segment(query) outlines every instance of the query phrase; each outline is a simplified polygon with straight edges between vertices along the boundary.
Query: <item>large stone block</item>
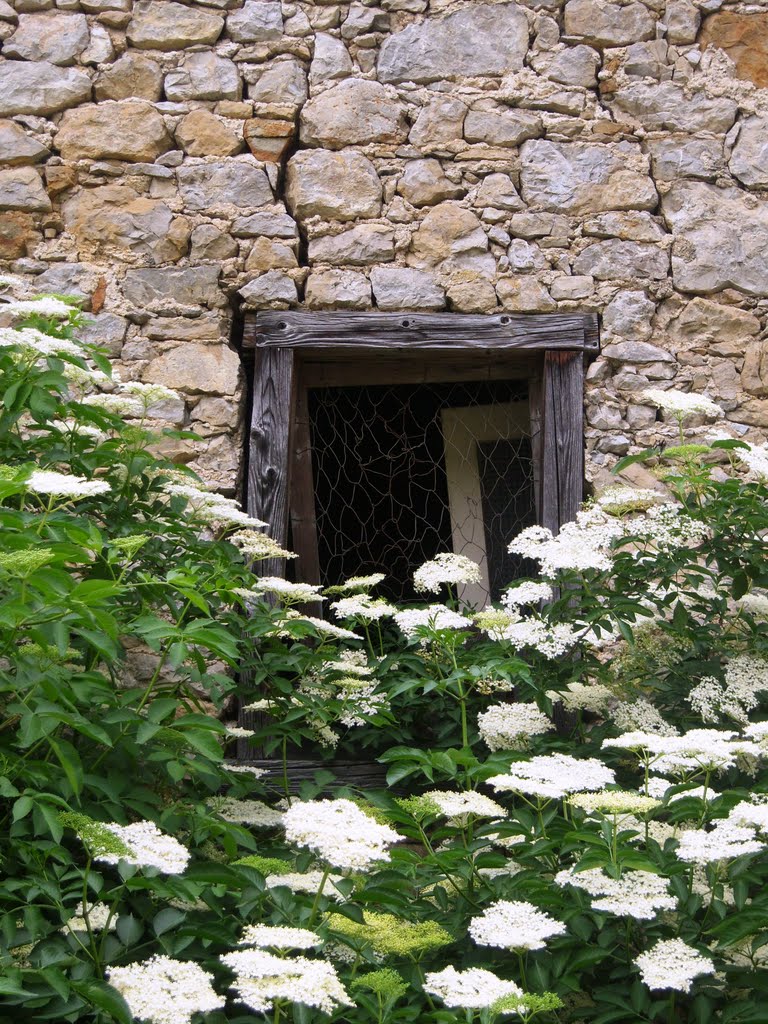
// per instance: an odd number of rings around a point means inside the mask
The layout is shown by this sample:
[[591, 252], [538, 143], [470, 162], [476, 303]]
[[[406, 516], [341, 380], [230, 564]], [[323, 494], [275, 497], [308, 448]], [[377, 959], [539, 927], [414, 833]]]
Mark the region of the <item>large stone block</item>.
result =
[[376, 267], [371, 271], [370, 279], [377, 307], [383, 311], [417, 310], [422, 311], [435, 311], [445, 308], [445, 293], [432, 274], [428, 272], [404, 267]]
[[230, 156], [242, 150], [244, 145], [242, 135], [238, 135], [224, 122], [208, 110], [198, 108], [193, 110], [183, 118], [176, 129], [175, 135], [178, 142], [187, 154], [198, 157], [205, 156]]
[[447, 147], [454, 147], [461, 144], [463, 135], [463, 126], [468, 107], [460, 98], [447, 95], [436, 95], [423, 106], [409, 134], [409, 141], [425, 153], [443, 152]]
[[404, 140], [408, 131], [405, 119], [405, 108], [394, 89], [384, 86], [377, 82], [361, 79], [347, 79], [309, 100], [302, 109], [300, 135], [304, 144], [331, 149], [342, 149], [347, 146], [374, 143], [396, 144]]
[[699, 44], [703, 50], [710, 45], [723, 50], [735, 63], [737, 77], [751, 81], [761, 88], [768, 87], [768, 13], [738, 13], [730, 11], [722, 11], [707, 17], [703, 25], [699, 38]]
[[37, 228], [36, 217], [32, 214], [20, 211], [0, 212], [0, 258], [7, 260], [14, 260], [28, 256], [33, 246], [41, 237]]
[[3, 55], [31, 61], [47, 61], [56, 65], [66, 65], [74, 63], [77, 56], [88, 46], [89, 40], [88, 24], [85, 15], [56, 12], [33, 14], [22, 14], [19, 19], [18, 29], [3, 43]]
[[210, 308], [221, 306], [225, 301], [218, 287], [220, 268], [211, 265], [185, 269], [145, 269], [128, 271], [123, 282], [123, 293], [128, 301], [139, 308], [149, 307], [172, 310], [178, 307], [193, 307], [206, 306]]
[[278, 61], [266, 67], [256, 82], [248, 86], [248, 97], [260, 103], [288, 105], [297, 107], [306, 101], [308, 92], [306, 71], [299, 61], [291, 59]]
[[48, 148], [26, 133], [21, 126], [10, 120], [2, 120], [0, 124], [0, 158], [4, 164], [11, 166], [36, 163], [47, 158], [50, 154]]
[[536, 138], [543, 134], [543, 124], [540, 116], [532, 112], [485, 101], [480, 101], [480, 105], [469, 110], [464, 121], [464, 138], [471, 143], [483, 142], [495, 146], [516, 147], [526, 140]]
[[545, 287], [533, 277], [524, 276], [513, 278], [503, 278], [498, 281], [496, 289], [499, 300], [503, 308], [515, 312], [552, 312], [557, 308], [556, 303], [552, 298]]
[[[655, 303], [647, 297], [644, 291], [634, 290], [618, 292], [603, 311], [603, 328], [606, 333], [629, 342], [647, 342], [653, 333], [652, 320], [655, 313]], [[640, 361], [653, 362], [654, 358]]]
[[403, 174], [397, 186], [397, 192], [413, 205], [418, 207], [432, 205], [448, 200], [460, 198], [464, 193], [465, 189], [451, 181], [445, 176], [440, 162], [434, 159], [408, 161], [405, 165]]
[[171, 148], [172, 142], [161, 116], [150, 103], [142, 100], [122, 100], [84, 106], [65, 112], [54, 142], [65, 160], [94, 159], [113, 159], [131, 161], [153, 161], [157, 156]]
[[290, 211], [300, 220], [315, 216], [342, 221], [353, 220], [359, 217], [377, 217], [381, 211], [382, 187], [373, 163], [359, 153], [352, 151], [332, 152], [316, 150], [297, 152], [288, 163], [286, 178], [286, 198]]
[[240, 100], [242, 86], [237, 67], [234, 62], [213, 52], [194, 52], [188, 56], [181, 67], [169, 73], [165, 79], [165, 93], [168, 100], [175, 102], [181, 102], [192, 99], [199, 100]]
[[266, 173], [247, 157], [231, 160], [201, 163], [186, 163], [179, 168], [177, 173], [180, 191], [186, 207], [192, 211], [205, 211], [212, 207], [233, 206], [242, 209], [259, 207], [272, 202], [273, 196]]
[[238, 388], [240, 369], [240, 361], [238, 355], [226, 345], [199, 345], [186, 343], [172, 348], [149, 362], [143, 371], [142, 378], [145, 382], [161, 384], [185, 392], [229, 396], [235, 394]]
[[18, 167], [0, 172], [0, 209], [33, 212], [47, 212], [51, 210], [51, 201], [44, 187], [39, 173], [31, 167]]
[[681, 291], [708, 293], [732, 286], [754, 296], [768, 296], [768, 205], [756, 201], [736, 188], [721, 189], [703, 182], [683, 181], [674, 184], [662, 201], [662, 213], [675, 238], [672, 253], [672, 270], [674, 283]]
[[229, 36], [236, 41], [244, 43], [277, 40], [281, 38], [283, 31], [283, 22], [281, 4], [276, 0], [268, 0], [264, 2], [257, 0], [246, 0], [244, 6], [239, 10], [233, 12], [227, 16], [227, 31]]
[[655, 32], [655, 20], [652, 14], [644, 4], [635, 1], [625, 5], [604, 0], [568, 0], [565, 9], [565, 33], [569, 36], [577, 37], [588, 43], [599, 46], [624, 46], [642, 40], [654, 38]]
[[743, 355], [748, 345], [760, 332], [760, 320], [748, 311], [718, 303], [702, 297], [696, 297], [687, 303], [667, 327], [667, 332], [673, 343], [688, 352], [700, 352], [739, 357]]
[[394, 257], [394, 236], [392, 227], [379, 224], [362, 224], [335, 235], [327, 235], [311, 240], [308, 247], [308, 256], [310, 264], [319, 263], [359, 266], [391, 261]]
[[768, 188], [768, 116], [752, 116], [745, 119], [741, 124], [737, 141], [735, 145], [728, 165], [732, 174], [748, 188]]
[[494, 272], [495, 262], [488, 252], [488, 238], [477, 216], [471, 211], [453, 202], [446, 202], [435, 207], [428, 212], [412, 239], [412, 255], [407, 262], [423, 267], [436, 267], [446, 265], [446, 269], [450, 268]]
[[528, 47], [528, 23], [525, 14], [515, 3], [493, 5], [480, 4], [460, 10], [445, 17], [429, 18], [421, 23], [413, 24], [387, 38], [382, 45], [378, 62], [378, 77], [383, 82], [428, 82], [457, 78], [480, 76], [500, 76], [521, 69]]
[[666, 278], [669, 271], [669, 255], [667, 251], [654, 245], [650, 244], [610, 239], [589, 245], [574, 261], [573, 272], [579, 275], [590, 275], [599, 280], [633, 281], [646, 279], [659, 280]]
[[112, 65], [99, 74], [96, 80], [94, 92], [96, 100], [119, 100], [133, 98], [139, 98], [154, 102], [159, 100], [163, 91], [163, 74], [160, 65], [155, 61], [139, 53], [129, 51], [122, 56]]
[[309, 276], [305, 290], [305, 301], [310, 309], [343, 309], [363, 310], [371, 308], [371, 287], [367, 278], [360, 272], [340, 269], [314, 270]]
[[224, 27], [224, 19], [218, 15], [168, 0], [138, 0], [133, 9], [133, 16], [126, 29], [128, 41], [136, 48], [170, 51], [197, 44], [212, 44], [217, 40]]
[[521, 179], [523, 199], [530, 205], [549, 210], [565, 210], [577, 213], [596, 213], [608, 210], [653, 209], [659, 200], [648, 170], [647, 160], [637, 147], [624, 142], [617, 145], [569, 143], [562, 144], [541, 140], [532, 140], [523, 145], [521, 151]]
[[314, 84], [347, 77], [352, 74], [352, 62], [346, 47], [341, 40], [327, 33], [320, 32], [315, 36], [314, 51], [309, 73], [310, 81]]
[[91, 95], [91, 80], [85, 71], [71, 68], [62, 68], [48, 62], [0, 61], [0, 117], [14, 116], [20, 114], [31, 114], [46, 116], [87, 101]]
[[695, 92], [688, 98], [681, 87], [671, 82], [652, 83], [638, 82], [621, 88], [613, 95], [613, 102], [618, 110], [632, 117], [646, 129], [657, 131], [661, 130], [691, 133], [700, 132], [725, 133], [733, 126], [737, 112], [737, 104], [731, 99], [718, 97], [713, 99], [702, 92]]
[[186, 253], [190, 234], [189, 222], [183, 217], [176, 217], [165, 203], [147, 198], [128, 186], [111, 185], [82, 191], [63, 204], [62, 212], [66, 230], [74, 235], [80, 247], [103, 259], [108, 255], [116, 255], [123, 260], [129, 254], [156, 264], [176, 261]]
[[659, 139], [651, 140], [648, 145], [652, 160], [653, 172], [655, 180], [671, 181], [687, 177], [714, 180], [724, 169], [723, 140], [716, 138], [691, 138], [685, 135], [672, 135]]
[[247, 305], [253, 308], [263, 309], [270, 308], [284, 309], [297, 304], [298, 296], [295, 281], [287, 273], [277, 270], [271, 270], [255, 278], [239, 289], [239, 293]]

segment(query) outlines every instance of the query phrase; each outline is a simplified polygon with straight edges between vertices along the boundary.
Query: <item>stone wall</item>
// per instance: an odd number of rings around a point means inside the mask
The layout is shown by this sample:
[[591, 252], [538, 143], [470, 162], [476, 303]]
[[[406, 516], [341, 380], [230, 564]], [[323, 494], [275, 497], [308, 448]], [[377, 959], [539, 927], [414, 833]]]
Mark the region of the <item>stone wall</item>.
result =
[[763, 339], [768, 300], [768, 9], [765, 4], [704, 0], [524, 0], [497, 3], [444, 0], [314, 0], [0, 0], [0, 252], [4, 267], [43, 290], [81, 293], [96, 320], [87, 335], [109, 347], [123, 377], [166, 383], [182, 392], [186, 402], [161, 410], [167, 421], [199, 431], [206, 443], [179, 443], [174, 453], [219, 487], [234, 489], [240, 462], [243, 388], [231, 334], [235, 307], [486, 312], [599, 311], [604, 352], [589, 370], [586, 406], [589, 475], [599, 479], [618, 456], [658, 436], [655, 411], [637, 397], [648, 385], [703, 391], [723, 405], [736, 435], [761, 436], [768, 424], [768, 349]]

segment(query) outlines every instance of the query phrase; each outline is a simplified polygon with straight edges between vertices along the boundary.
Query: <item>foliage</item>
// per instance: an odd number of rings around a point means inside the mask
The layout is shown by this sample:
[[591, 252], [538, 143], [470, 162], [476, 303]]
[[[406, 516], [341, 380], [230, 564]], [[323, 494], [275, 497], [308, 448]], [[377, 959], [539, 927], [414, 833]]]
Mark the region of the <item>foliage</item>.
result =
[[[0, 796], [2, 1021], [129, 1022], [132, 1015], [161, 1024], [333, 1019], [353, 1024], [513, 1020], [756, 1024], [764, 1018], [768, 901], [766, 735], [761, 702], [768, 688], [768, 577], [764, 554], [768, 512], [758, 450], [748, 453], [754, 479], [744, 480], [740, 441], [720, 441], [641, 456], [669, 488], [668, 496], [619, 488], [601, 497], [555, 539], [536, 529], [514, 540], [515, 549], [545, 566], [547, 578], [511, 586], [500, 608], [475, 615], [460, 604], [462, 563], [446, 555], [421, 576], [447, 596], [431, 610], [383, 608], [368, 595], [376, 579], [348, 588], [340, 627], [305, 613], [305, 593], [280, 583], [256, 585], [242, 552], [257, 553], [261, 526], [158, 455], [165, 390], [115, 382], [101, 354], [74, 343], [81, 314], [49, 304], [0, 330], [0, 523]], [[333, 781], [333, 755], [352, 753], [381, 760], [388, 787], [361, 794]], [[293, 793], [280, 762], [315, 743], [327, 753], [328, 769]], [[275, 754], [277, 769], [267, 776], [228, 761], [235, 739]], [[224, 725], [238, 697], [267, 717], [254, 735]], [[291, 814], [288, 843], [282, 813], [302, 800], [313, 806]]]

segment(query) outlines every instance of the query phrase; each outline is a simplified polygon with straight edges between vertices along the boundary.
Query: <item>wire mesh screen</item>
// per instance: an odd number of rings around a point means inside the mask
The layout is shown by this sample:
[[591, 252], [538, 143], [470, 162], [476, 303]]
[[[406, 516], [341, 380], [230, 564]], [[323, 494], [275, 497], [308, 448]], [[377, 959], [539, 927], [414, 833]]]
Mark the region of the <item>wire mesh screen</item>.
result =
[[381, 571], [388, 575], [379, 592], [395, 601], [411, 600], [416, 596], [411, 580], [414, 569], [440, 552], [451, 551], [469, 556], [480, 564], [484, 583], [465, 588], [461, 598], [476, 607], [497, 598], [505, 585], [522, 573], [525, 566], [505, 549], [511, 537], [535, 521], [534, 486], [527, 385], [519, 379], [460, 383], [317, 388], [309, 390], [309, 412], [315, 494], [318, 548], [322, 584], [335, 585], [352, 576]]

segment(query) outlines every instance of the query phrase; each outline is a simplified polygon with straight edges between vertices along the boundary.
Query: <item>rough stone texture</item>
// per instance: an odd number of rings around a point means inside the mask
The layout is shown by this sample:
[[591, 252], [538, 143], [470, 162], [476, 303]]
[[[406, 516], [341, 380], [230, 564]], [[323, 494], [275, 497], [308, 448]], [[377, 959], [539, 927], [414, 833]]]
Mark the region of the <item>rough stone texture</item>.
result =
[[581, 213], [596, 213], [606, 210], [653, 209], [657, 203], [656, 190], [647, 170], [647, 162], [636, 148], [624, 143], [615, 146], [574, 144], [558, 144], [542, 140], [534, 140], [524, 144], [521, 150], [521, 175], [523, 199], [532, 206], [552, 210], [565, 210]]
[[247, 0], [243, 7], [227, 16], [227, 33], [233, 39], [239, 42], [256, 42], [280, 39], [283, 29], [283, 21], [280, 3], [275, 0], [268, 0], [264, 3], [257, 0]]
[[378, 64], [378, 78], [386, 83], [406, 81], [425, 82], [468, 76], [502, 75], [522, 68], [528, 42], [528, 26], [523, 11], [514, 4], [489, 5], [479, 4], [441, 18], [429, 18], [420, 24], [414, 24], [387, 38], [381, 48]]
[[307, 100], [307, 75], [302, 65], [296, 60], [284, 60], [266, 68], [260, 76], [255, 84], [249, 86], [248, 97], [260, 103], [287, 105], [296, 109]]
[[624, 5], [603, 0], [568, 0], [565, 9], [565, 31], [568, 36], [578, 37], [585, 42], [600, 46], [623, 46], [640, 40], [653, 38], [655, 31], [655, 23], [652, 13], [642, 3], [634, 2]]
[[619, 291], [604, 310], [603, 317], [603, 328], [608, 334], [625, 339], [629, 342], [646, 342], [653, 334], [652, 319], [655, 312], [655, 304], [641, 291]]
[[688, 98], [681, 87], [669, 82], [654, 84], [639, 82], [616, 91], [614, 102], [619, 112], [630, 115], [646, 129], [687, 132], [710, 131], [725, 133], [733, 125], [737, 111], [737, 103], [727, 98], [711, 98], [698, 91]]
[[373, 224], [354, 227], [337, 235], [322, 236], [309, 242], [308, 251], [309, 264], [322, 263], [334, 265], [346, 265], [365, 266], [371, 264], [391, 261], [394, 257], [394, 238], [392, 228], [386, 225]]
[[136, 48], [170, 51], [196, 44], [212, 44], [217, 40], [224, 26], [224, 19], [215, 14], [168, 0], [138, 0], [133, 9], [133, 16], [126, 30], [127, 39]]
[[403, 106], [394, 91], [376, 82], [358, 79], [348, 79], [333, 86], [307, 102], [302, 110], [300, 136], [303, 144], [331, 149], [341, 149], [351, 145], [374, 143], [396, 143], [404, 140], [407, 132]]
[[94, 93], [96, 100], [119, 100], [131, 98], [140, 98], [154, 102], [160, 99], [163, 89], [163, 76], [161, 67], [157, 62], [144, 55], [128, 51], [113, 64], [99, 74], [95, 83]]
[[186, 115], [179, 124], [175, 133], [176, 139], [186, 153], [192, 156], [229, 156], [243, 150], [243, 137], [239, 136], [220, 119], [205, 109], [198, 108]]
[[347, 49], [342, 41], [327, 33], [318, 33], [315, 38], [314, 52], [309, 72], [310, 82], [314, 84], [348, 77], [352, 72], [352, 62]]
[[336, 153], [321, 151], [301, 151], [289, 161], [286, 179], [286, 199], [292, 213], [300, 220], [315, 215], [342, 221], [363, 217], [376, 217], [381, 211], [381, 199], [382, 189], [374, 165], [360, 154], [351, 151]]
[[710, 293], [732, 286], [752, 295], [768, 295], [768, 205], [748, 203], [742, 192], [733, 188], [719, 189], [705, 182], [677, 182], [662, 200], [662, 210], [675, 239], [672, 251], [672, 272], [675, 285], [684, 292]]
[[669, 265], [669, 257], [667, 253], [650, 244], [615, 240], [611, 239], [589, 245], [575, 260], [573, 266], [574, 274], [588, 274], [599, 280], [610, 280], [625, 281], [640, 277], [646, 277], [652, 280], [662, 280], [667, 276]]
[[436, 267], [470, 269], [493, 273], [495, 262], [488, 252], [488, 239], [476, 215], [455, 203], [447, 202], [429, 210], [413, 238], [411, 262], [421, 267]]
[[464, 137], [469, 142], [483, 142], [493, 146], [516, 147], [526, 140], [538, 137], [544, 132], [541, 118], [533, 112], [508, 108], [499, 104], [488, 104], [488, 101], [480, 101], [480, 105], [470, 110], [464, 121]]
[[287, 308], [297, 302], [297, 292], [295, 282], [288, 274], [275, 270], [271, 270], [256, 278], [240, 289], [239, 293], [247, 304], [260, 308]]
[[409, 310], [436, 311], [445, 308], [445, 295], [432, 274], [424, 271], [398, 267], [375, 267], [369, 275], [377, 307], [383, 311]]
[[414, 206], [418, 207], [437, 204], [446, 200], [460, 198], [464, 190], [445, 176], [441, 164], [434, 159], [408, 161], [397, 187], [398, 193]]
[[737, 77], [751, 81], [759, 87], [768, 87], [768, 13], [740, 13], [725, 11], [713, 14], [704, 21], [698, 43], [702, 49], [711, 46], [724, 50], [735, 64]]
[[231, 396], [237, 392], [240, 368], [240, 362], [236, 353], [226, 346], [216, 346], [185, 344], [173, 348], [149, 362], [142, 375], [142, 379], [147, 382], [161, 384], [187, 392]]
[[732, 174], [744, 185], [750, 188], [768, 188], [768, 116], [752, 116], [742, 122], [736, 144], [732, 152], [729, 167]]
[[201, 211], [224, 206], [233, 206], [242, 209], [262, 206], [272, 201], [272, 191], [265, 172], [248, 158], [241, 158], [236, 165], [225, 161], [184, 164], [178, 171], [179, 191], [188, 210]]
[[200, 304], [213, 308], [222, 304], [222, 298], [218, 289], [219, 268], [203, 266], [188, 269], [173, 269], [129, 270], [125, 276], [123, 290], [126, 299], [135, 306], [161, 309], [177, 305], [190, 308], [197, 312]]
[[371, 307], [371, 284], [363, 273], [347, 270], [328, 269], [313, 271], [309, 276], [305, 290], [305, 301], [310, 309], [330, 309], [365, 310]]
[[724, 169], [725, 164], [722, 139], [712, 138], [691, 138], [685, 135], [671, 135], [663, 139], [651, 140], [647, 145], [652, 158], [654, 177], [657, 181], [674, 181], [680, 178], [696, 178], [704, 180], [714, 180]]
[[171, 101], [180, 102], [193, 99], [198, 100], [239, 100], [242, 92], [241, 81], [235, 63], [212, 52], [204, 52], [191, 53], [179, 69], [171, 72], [166, 76], [164, 86], [166, 98]]
[[15, 210], [33, 212], [46, 212], [51, 210], [51, 202], [43, 186], [40, 174], [32, 168], [27, 167], [6, 171], [0, 171], [0, 210]]
[[162, 118], [151, 104], [144, 101], [124, 100], [84, 106], [65, 112], [55, 140], [56, 146], [65, 160], [94, 159], [112, 159], [134, 161], [151, 161], [171, 147], [171, 141]]
[[409, 141], [425, 153], [438, 153], [447, 147], [453, 147], [462, 136], [464, 122], [468, 108], [462, 100], [448, 96], [438, 96], [428, 100], [420, 112], [409, 135]]
[[1, 212], [0, 217], [0, 258], [4, 260], [14, 260], [26, 257], [32, 247], [41, 238], [36, 226], [35, 216], [29, 213], [19, 212]]
[[31, 61], [47, 61], [57, 65], [70, 65], [87, 46], [89, 42], [88, 24], [85, 15], [59, 12], [36, 14], [22, 14], [19, 19], [18, 28], [3, 44], [3, 55]]
[[47, 158], [50, 154], [50, 150], [28, 134], [12, 120], [0, 121], [0, 153], [3, 163], [11, 166], [36, 163]]
[[503, 308], [507, 311], [532, 313], [545, 312], [551, 312], [556, 309], [556, 304], [545, 287], [533, 278], [527, 277], [503, 278], [498, 281], [496, 288], [497, 294]]
[[0, 65], [0, 116], [4, 117], [22, 114], [49, 115], [89, 100], [91, 93], [91, 80], [85, 71], [73, 68], [60, 68], [47, 62], [2, 61]]

